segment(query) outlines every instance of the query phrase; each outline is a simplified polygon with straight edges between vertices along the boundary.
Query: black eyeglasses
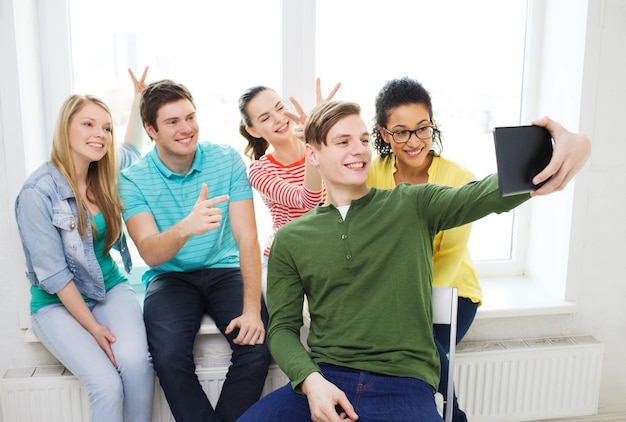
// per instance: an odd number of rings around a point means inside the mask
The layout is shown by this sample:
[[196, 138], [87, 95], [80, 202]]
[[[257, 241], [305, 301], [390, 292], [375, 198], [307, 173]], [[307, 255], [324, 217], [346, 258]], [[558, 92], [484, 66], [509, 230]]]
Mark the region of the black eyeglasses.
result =
[[385, 128], [382, 129], [389, 134], [395, 142], [400, 144], [407, 143], [410, 139], [413, 134], [419, 139], [424, 140], [430, 139], [433, 135], [435, 130], [433, 126], [426, 126], [413, 130], [403, 130], [392, 132]]

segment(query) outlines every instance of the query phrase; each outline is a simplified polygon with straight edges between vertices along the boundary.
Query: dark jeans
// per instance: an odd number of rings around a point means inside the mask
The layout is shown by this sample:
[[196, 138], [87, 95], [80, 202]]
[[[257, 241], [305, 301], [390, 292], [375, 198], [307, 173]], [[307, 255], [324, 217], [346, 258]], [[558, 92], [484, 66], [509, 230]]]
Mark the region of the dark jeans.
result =
[[[266, 344], [254, 346], [243, 346], [232, 343], [239, 330], [225, 336], [224, 331], [231, 320], [241, 315], [243, 304], [243, 282], [239, 268], [217, 268], [185, 273], [172, 272], [156, 276], [148, 286], [144, 302], [144, 317], [149, 345], [157, 375], [171, 410], [177, 422], [234, 421], [249, 407], [259, 399], [266, 379], [271, 358]], [[217, 405], [213, 409], [197, 378], [193, 355], [194, 341], [204, 313], [210, 315], [229, 343], [232, 350], [231, 365], [226, 376]], [[268, 319], [267, 309], [262, 302], [262, 319], [266, 327]]]
[[[343, 391], [359, 416], [358, 422], [441, 422], [434, 398], [433, 388], [425, 382], [414, 378], [386, 376], [337, 366], [321, 364], [320, 368], [325, 378]], [[247, 411], [237, 422], [290, 422], [311, 421], [311, 415], [306, 396], [294, 392], [290, 384], [287, 385], [265, 396]]]
[[[444, 416], [447, 403], [448, 372], [449, 362], [447, 355], [450, 347], [449, 337], [450, 339], [450, 330], [449, 325], [444, 325], [434, 324], [435, 343], [439, 352], [441, 368], [441, 373], [438, 391], [444, 397]], [[478, 304], [473, 302], [468, 298], [458, 297], [458, 304], [457, 331], [457, 338], [456, 343], [458, 344], [468, 331], [476, 315]], [[453, 422], [466, 422], [467, 420], [465, 413], [459, 409], [457, 398], [455, 393], [453, 399]]]

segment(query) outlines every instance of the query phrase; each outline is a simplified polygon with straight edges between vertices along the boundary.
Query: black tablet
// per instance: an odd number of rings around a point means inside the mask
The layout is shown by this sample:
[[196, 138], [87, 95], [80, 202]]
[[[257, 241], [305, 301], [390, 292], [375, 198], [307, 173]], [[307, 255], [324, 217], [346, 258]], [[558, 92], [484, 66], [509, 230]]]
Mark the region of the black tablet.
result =
[[534, 185], [531, 180], [547, 166], [552, 156], [553, 144], [551, 136], [548, 130], [539, 126], [518, 126], [514, 127], [496, 127], [493, 131], [498, 174], [499, 190], [501, 197], [530, 192], [539, 188], [542, 184]]

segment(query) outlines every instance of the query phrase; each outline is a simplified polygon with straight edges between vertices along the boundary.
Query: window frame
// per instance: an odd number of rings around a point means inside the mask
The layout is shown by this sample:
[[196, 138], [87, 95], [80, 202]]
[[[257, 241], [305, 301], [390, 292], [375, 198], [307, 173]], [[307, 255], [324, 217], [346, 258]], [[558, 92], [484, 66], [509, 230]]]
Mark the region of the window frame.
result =
[[[546, 198], [537, 198], [519, 208], [515, 219], [513, 251], [515, 258], [509, 262], [477, 262], [487, 304], [479, 310], [479, 318], [533, 314], [574, 313], [580, 277], [576, 275], [579, 270], [576, 258], [582, 254], [582, 246], [574, 242], [583, 234], [571, 231], [572, 227], [584, 221], [587, 190], [586, 173], [584, 169], [563, 192]], [[563, 0], [529, 0], [529, 7], [521, 121], [547, 114], [572, 131], [580, 131], [583, 88], [582, 78], [588, 3], [583, 0], [573, 3]], [[32, 1], [14, 2], [18, 51], [18, 67], [26, 69], [28, 64], [34, 64], [30, 72], [19, 75], [21, 104], [34, 104], [42, 125], [30, 125], [32, 116], [22, 112], [21, 119], [24, 135], [24, 165], [25, 178], [48, 153], [55, 113], [72, 88], [71, 55], [69, 37], [69, 13], [67, 0], [53, 0], [42, 2]], [[303, 0], [299, 2], [283, 1], [283, 55], [297, 47], [300, 56], [283, 61], [283, 95], [299, 97], [306, 108], [314, 104], [313, 92], [300, 81], [315, 79], [315, 24], [314, 20], [315, 0]], [[548, 297], [536, 306], [517, 307], [515, 294], [518, 290], [534, 296], [546, 291]], [[30, 327], [28, 289], [19, 289], [21, 297], [20, 324], [24, 329]], [[546, 90], [545, 86], [563, 77], [558, 72], [565, 64], [570, 72], [569, 81], [582, 89], [575, 93], [563, 82]], [[583, 37], [564, 53], [562, 42], [578, 25], [583, 25], [576, 33]], [[566, 95], [580, 96], [567, 105], [558, 104], [558, 100]], [[550, 20], [556, 13], [568, 15], [569, 19]], [[25, 19], [30, 24], [17, 28]], [[507, 296], [508, 301], [501, 298], [500, 294]], [[42, 83], [29, 85], [34, 80]]]

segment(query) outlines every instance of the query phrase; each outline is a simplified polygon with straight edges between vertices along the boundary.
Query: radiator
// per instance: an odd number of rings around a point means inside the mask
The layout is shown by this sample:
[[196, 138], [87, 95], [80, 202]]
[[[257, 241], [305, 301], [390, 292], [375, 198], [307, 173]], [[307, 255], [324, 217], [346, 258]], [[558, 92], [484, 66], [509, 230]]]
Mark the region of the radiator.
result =
[[[89, 399], [82, 383], [61, 365], [30, 368], [19, 368], [9, 369], [0, 382], [3, 422], [84, 422], [90, 420], [90, 408]], [[216, 404], [226, 373], [226, 367], [220, 368], [201, 368], [197, 372], [201, 384], [212, 404]], [[153, 405], [153, 422], [175, 422], [163, 393], [157, 380]], [[271, 365], [263, 393], [264, 394], [284, 385], [288, 380], [276, 365]]]
[[[458, 346], [455, 364], [455, 383], [460, 404], [472, 422], [512, 422], [594, 415], [597, 409], [603, 353], [603, 344], [588, 336], [478, 342], [463, 342]], [[81, 422], [89, 420], [89, 402], [82, 384], [61, 366], [9, 369], [0, 382], [3, 422]], [[197, 366], [198, 377], [211, 402], [216, 403], [226, 372], [227, 357], [223, 352], [205, 345], [202, 350], [212, 355], [212, 366]], [[153, 422], [174, 422], [163, 394], [157, 383], [153, 411]], [[280, 369], [272, 365], [265, 387], [264, 394], [284, 385], [288, 381]], [[199, 355], [198, 363], [205, 360]], [[218, 357], [223, 354], [223, 361]]]
[[455, 384], [460, 406], [472, 422], [512, 422], [595, 415], [597, 411], [604, 347], [591, 336], [566, 337], [477, 342], [461, 342], [457, 349], [455, 368]]
[[40, 421], [59, 422], [88, 421], [90, 417], [90, 406], [88, 397], [80, 381], [71, 374], [62, 366], [46, 366], [42, 367], [9, 369], [1, 381], [0, 388], [2, 403], [3, 422], [29, 422]]

